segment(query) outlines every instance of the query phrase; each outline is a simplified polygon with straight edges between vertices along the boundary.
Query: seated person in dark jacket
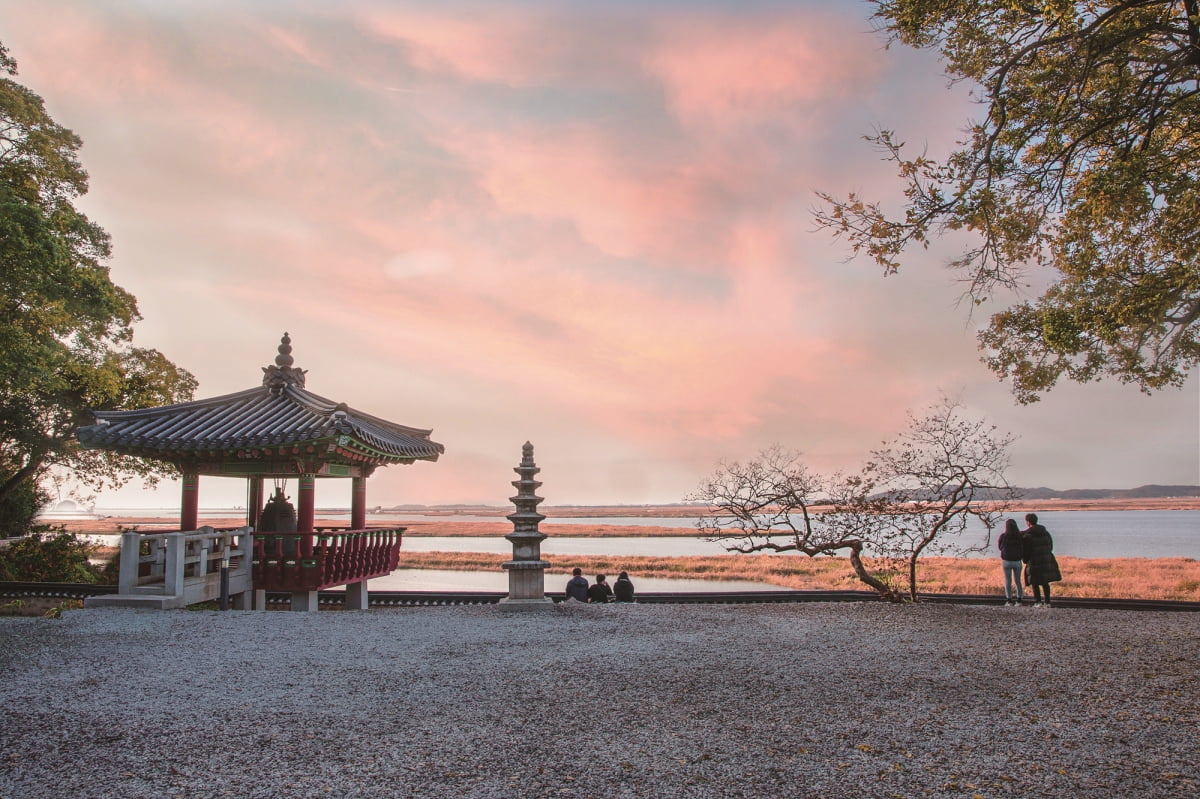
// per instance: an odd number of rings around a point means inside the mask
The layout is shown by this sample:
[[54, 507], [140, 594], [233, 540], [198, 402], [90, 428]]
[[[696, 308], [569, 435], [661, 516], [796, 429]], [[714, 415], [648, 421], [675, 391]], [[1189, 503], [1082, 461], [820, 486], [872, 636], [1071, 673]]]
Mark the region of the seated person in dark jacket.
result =
[[594, 603], [605, 603], [611, 601], [612, 597], [612, 590], [606, 582], [606, 576], [602, 574], [596, 576], [596, 582], [588, 589], [587, 593], [588, 601]]
[[567, 583], [565, 591], [567, 599], [575, 599], [581, 602], [588, 602], [588, 584], [586, 579], [582, 577], [582, 572], [580, 568], [576, 568], [572, 572], [573, 576]]
[[634, 587], [626, 572], [622, 571], [619, 575], [613, 586], [614, 595], [617, 602], [634, 602]]

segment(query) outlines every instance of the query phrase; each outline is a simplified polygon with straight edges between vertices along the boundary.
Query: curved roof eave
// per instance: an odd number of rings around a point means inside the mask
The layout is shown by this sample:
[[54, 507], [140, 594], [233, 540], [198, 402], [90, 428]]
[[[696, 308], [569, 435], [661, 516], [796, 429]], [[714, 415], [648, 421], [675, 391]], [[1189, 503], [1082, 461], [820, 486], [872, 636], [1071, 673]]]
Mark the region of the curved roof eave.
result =
[[216, 397], [136, 410], [93, 411], [97, 423], [80, 428], [76, 434], [85, 448], [153, 452], [152, 457], [170, 460], [170, 453], [238, 450], [238, 458], [245, 459], [243, 450], [304, 446], [307, 454], [331, 462], [339, 459], [324, 457], [333, 449], [350, 447], [355, 453], [341, 455], [357, 461], [362, 456], [378, 462], [436, 461], [445, 447], [431, 439], [432, 430], [398, 424], [328, 399], [305, 389], [305, 370], [294, 367], [290, 337], [284, 333], [274, 365], [265, 367], [262, 386]]

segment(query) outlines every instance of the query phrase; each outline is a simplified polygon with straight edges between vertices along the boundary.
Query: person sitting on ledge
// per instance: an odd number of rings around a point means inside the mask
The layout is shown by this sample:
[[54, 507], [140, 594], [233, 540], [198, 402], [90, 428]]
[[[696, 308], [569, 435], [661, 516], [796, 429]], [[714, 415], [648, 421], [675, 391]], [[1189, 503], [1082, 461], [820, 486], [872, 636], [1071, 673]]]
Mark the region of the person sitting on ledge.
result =
[[617, 602], [634, 602], [634, 587], [626, 571], [621, 571], [613, 586], [614, 595]]
[[581, 602], [587, 602], [589, 597], [589, 591], [587, 579], [582, 577], [582, 570], [579, 568], [574, 568], [572, 572], [573, 576], [567, 583], [565, 592], [567, 600], [574, 599]]
[[611, 588], [606, 582], [606, 577], [603, 573], [596, 576], [596, 582], [588, 589], [587, 593], [588, 601], [594, 603], [606, 603], [612, 600], [613, 593]]

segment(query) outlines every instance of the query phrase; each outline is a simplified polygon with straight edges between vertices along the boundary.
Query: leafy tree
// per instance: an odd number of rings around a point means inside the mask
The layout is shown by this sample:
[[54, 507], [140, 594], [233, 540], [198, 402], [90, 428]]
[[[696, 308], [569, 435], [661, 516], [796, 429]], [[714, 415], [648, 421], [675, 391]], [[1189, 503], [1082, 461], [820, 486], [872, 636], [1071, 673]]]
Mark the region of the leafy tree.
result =
[[30, 480], [21, 483], [0, 500], [0, 539], [22, 536], [29, 532], [30, 521], [51, 499], [50, 495], [40, 483]]
[[[112, 282], [104, 261], [111, 255], [108, 235], [74, 208], [72, 201], [87, 191], [87, 175], [75, 157], [81, 140], [49, 118], [41, 98], [9, 77], [0, 77], [0, 504], [54, 467], [69, 468], [81, 483], [95, 487], [119, 482], [131, 473], [153, 477], [160, 467], [107, 453], [81, 451], [73, 431], [93, 421], [90, 410], [144, 407], [190, 398], [196, 384], [194, 378], [155, 350], [132, 347], [132, 325], [139, 319], [135, 298]], [[0, 75], [16, 75], [16, 64], [0, 44]]]
[[909, 154], [891, 130], [869, 137], [898, 168], [907, 201], [899, 217], [854, 193], [841, 200], [824, 193], [816, 221], [847, 239], [854, 253], [865, 251], [890, 274], [898, 271], [901, 251], [946, 231], [971, 230], [976, 242], [954, 261], [975, 304], [985, 303], [1000, 289], [1022, 289], [1029, 271], [1036, 268], [1056, 278], [1042, 295], [996, 312], [979, 338], [989, 368], [1011, 382], [1017, 400], [1033, 403], [1061, 377], [1083, 382], [1110, 376], [1149, 391], [1182, 384], [1200, 356], [1200, 266], [1195, 225], [1200, 211], [1200, 17], [1197, 0], [1111, 0], [1099, 2], [992, 0], [875, 0], [874, 18], [892, 42], [939, 51], [951, 82], [970, 81], [984, 113], [945, 161]]
[[[909, 600], [918, 598], [918, 559], [924, 554], [946, 554], [954, 549], [957, 537], [967, 529], [971, 518], [981, 521], [989, 532], [1018, 493], [1005, 479], [1011, 437], [998, 434], [994, 426], [964, 416], [956, 403], [945, 399], [919, 418], [911, 416], [907, 430], [879, 448], [858, 475], [822, 477], [805, 468], [798, 454], [774, 446], [747, 463], [722, 463], [689, 500], [705, 503], [709, 512], [696, 523], [703, 533], [732, 552], [797, 552], [812, 556], [846, 553], [856, 576], [886, 599], [900, 601], [904, 594], [894, 586], [896, 573], [904, 571]], [[864, 553], [873, 557], [871, 568], [864, 560]]]
[[111, 567], [93, 565], [90, 560], [98, 549], [97, 545], [89, 543], [76, 534], [59, 527], [39, 526], [31, 533], [0, 551], [0, 580], [28, 582], [59, 582], [92, 584], [113, 582]]

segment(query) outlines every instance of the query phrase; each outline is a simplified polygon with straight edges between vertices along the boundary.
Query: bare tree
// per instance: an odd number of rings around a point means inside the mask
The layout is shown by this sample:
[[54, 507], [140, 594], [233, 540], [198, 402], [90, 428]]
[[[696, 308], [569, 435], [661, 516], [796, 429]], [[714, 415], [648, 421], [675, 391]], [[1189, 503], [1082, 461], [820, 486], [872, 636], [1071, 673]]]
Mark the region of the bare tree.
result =
[[862, 557], [867, 541], [864, 535], [874, 531], [870, 485], [855, 477], [836, 475], [826, 479], [809, 471], [800, 460], [800, 454], [775, 445], [748, 462], [722, 462], [688, 500], [706, 503], [709, 513], [697, 520], [697, 527], [710, 540], [721, 543], [727, 551], [745, 553], [768, 552], [797, 552], [812, 556], [847, 553], [856, 577], [891, 601], [900, 601], [901, 595], [885, 581], [868, 570]]
[[[697, 521], [698, 530], [733, 553], [796, 552], [811, 556], [847, 554], [856, 577], [890, 601], [901, 601], [904, 596], [889, 577], [902, 568], [907, 572], [908, 598], [914, 602], [918, 595], [918, 560], [922, 554], [950, 552], [973, 518], [981, 521], [988, 533], [979, 546], [987, 546], [993, 526], [1018, 493], [1005, 479], [1011, 436], [999, 434], [994, 426], [964, 416], [958, 404], [945, 398], [919, 418], [910, 415], [909, 427], [892, 441], [885, 441], [858, 475], [823, 477], [810, 471], [800, 460], [800, 454], [775, 445], [748, 462], [722, 462], [689, 499], [707, 504], [709, 512]], [[875, 558], [872, 571], [863, 560], [864, 553]]]
[[976, 548], [990, 544], [990, 531], [1020, 494], [1005, 478], [1013, 436], [1001, 433], [984, 420], [967, 417], [957, 403], [945, 397], [919, 418], [910, 414], [907, 430], [872, 453], [872, 460], [863, 469], [864, 480], [874, 486], [874, 530], [867, 535], [878, 555], [903, 561], [907, 571], [910, 600], [916, 600], [918, 587], [918, 560], [922, 554], [944, 555], [957, 549], [962, 553], [961, 536], [975, 518], [988, 531]]

